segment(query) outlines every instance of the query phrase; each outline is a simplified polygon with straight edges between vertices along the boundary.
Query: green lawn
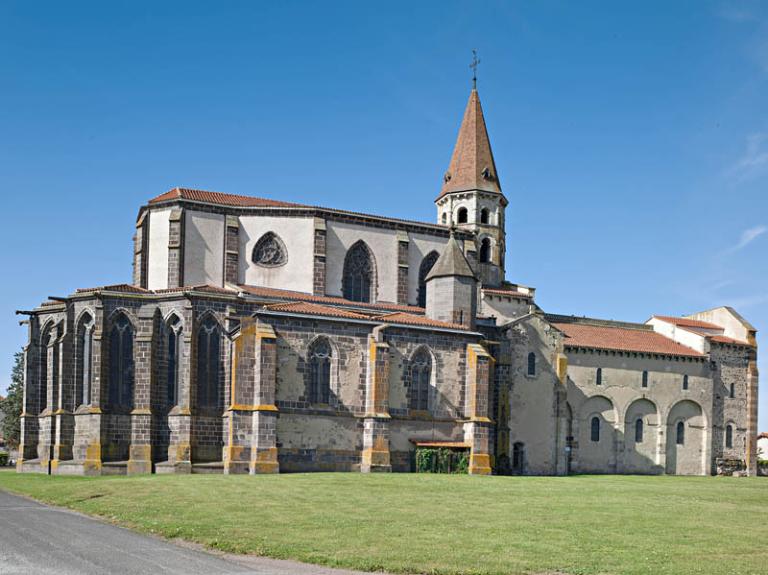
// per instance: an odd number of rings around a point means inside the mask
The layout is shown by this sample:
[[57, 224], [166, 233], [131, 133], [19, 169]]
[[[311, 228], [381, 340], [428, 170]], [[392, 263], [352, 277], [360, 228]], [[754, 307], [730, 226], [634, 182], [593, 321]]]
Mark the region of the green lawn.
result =
[[84, 478], [39, 476], [0, 472], [0, 488], [105, 518], [116, 523], [172, 538], [181, 538], [226, 551], [258, 554], [355, 569], [426, 573], [540, 573], [557, 571], [578, 574], [768, 574], [768, 478], [601, 477], [529, 478], [428, 475], [296, 474], [272, 476], [226, 476], [206, 475]]

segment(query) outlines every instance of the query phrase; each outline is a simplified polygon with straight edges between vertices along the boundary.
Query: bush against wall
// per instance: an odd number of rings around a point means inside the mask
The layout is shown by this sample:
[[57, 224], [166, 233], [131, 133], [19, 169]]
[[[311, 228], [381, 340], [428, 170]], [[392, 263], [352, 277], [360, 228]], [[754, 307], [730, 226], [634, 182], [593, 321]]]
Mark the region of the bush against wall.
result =
[[7, 391], [7, 396], [0, 403], [0, 433], [3, 437], [7, 447], [14, 449], [18, 446], [20, 439], [20, 417], [22, 410], [23, 386], [23, 367], [24, 361], [22, 352], [17, 352], [14, 356], [14, 363], [11, 376], [11, 383]]
[[422, 473], [447, 473], [464, 474], [468, 473], [469, 459], [469, 451], [465, 449], [436, 448], [418, 447], [415, 454], [416, 471]]

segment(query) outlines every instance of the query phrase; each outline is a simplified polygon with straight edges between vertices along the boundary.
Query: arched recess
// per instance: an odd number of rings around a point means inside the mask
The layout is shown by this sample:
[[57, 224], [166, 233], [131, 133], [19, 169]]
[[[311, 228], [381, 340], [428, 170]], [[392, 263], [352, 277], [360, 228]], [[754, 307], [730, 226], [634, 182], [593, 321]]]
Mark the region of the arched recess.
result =
[[305, 372], [305, 393], [306, 401], [311, 404], [334, 405], [338, 404], [338, 352], [334, 344], [328, 337], [318, 336], [310, 342], [307, 348], [306, 362], [307, 368]]
[[701, 475], [707, 473], [706, 464], [706, 418], [700, 405], [692, 400], [683, 400], [673, 405], [668, 414], [666, 424], [666, 470], [667, 474], [686, 475]]
[[162, 363], [164, 368], [163, 379], [164, 389], [160, 391], [164, 399], [164, 411], [172, 408], [180, 403], [182, 383], [183, 349], [184, 344], [183, 329], [183, 322], [179, 313], [171, 312], [163, 321]]
[[418, 286], [418, 306], [422, 307], [426, 307], [426, 301], [427, 297], [426, 288], [426, 278], [429, 273], [439, 258], [439, 255], [437, 251], [433, 250], [424, 257], [419, 267]]
[[56, 384], [58, 380], [58, 348], [57, 341], [59, 328], [51, 318], [41, 329], [39, 362], [38, 366], [39, 374], [39, 385], [38, 394], [40, 414], [47, 409], [55, 410], [58, 403], [58, 388]]
[[624, 461], [623, 471], [628, 473], [641, 474], [649, 474], [663, 472], [659, 467], [659, 420], [658, 411], [655, 404], [648, 399], [640, 398], [632, 402], [627, 408], [624, 419]]
[[490, 238], [486, 237], [481, 240], [478, 254], [478, 258], [480, 263], [490, 263], [492, 256], [492, 243]]
[[199, 320], [195, 341], [196, 345], [196, 356], [195, 405], [200, 411], [217, 413], [223, 409], [224, 399], [224, 390], [223, 331], [219, 322], [213, 313], [205, 313]]
[[108, 382], [107, 405], [113, 410], [121, 412], [129, 412], [133, 405], [134, 386], [135, 382], [134, 345], [135, 325], [125, 310], [118, 310], [110, 316], [108, 323]]
[[480, 223], [483, 224], [488, 224], [490, 223], [490, 219], [489, 212], [488, 208], [482, 208], [480, 214]]
[[377, 283], [375, 257], [364, 240], [360, 240], [351, 246], [346, 255], [344, 263], [342, 283], [342, 291], [344, 298], [353, 301], [373, 303], [376, 299], [376, 287]]
[[408, 391], [409, 409], [413, 411], [428, 411], [432, 408], [435, 401], [433, 379], [435, 371], [434, 368], [435, 363], [432, 354], [426, 347], [422, 346], [415, 350], [409, 361], [408, 384]]
[[468, 211], [466, 207], [459, 207], [456, 213], [456, 222], [459, 224], [463, 224], [468, 222]]
[[95, 324], [93, 311], [85, 310], [80, 315], [76, 322], [75, 344], [74, 355], [75, 353], [74, 394], [73, 402], [75, 406], [86, 406], [92, 404], [92, 376], [93, 354], [93, 333]]
[[[596, 473], [614, 473], [616, 469], [616, 432], [615, 427], [617, 419], [615, 409], [611, 400], [604, 396], [593, 396], [586, 400], [581, 409], [579, 440], [579, 472]], [[599, 431], [595, 435], [595, 419], [599, 427]], [[598, 440], [593, 441], [596, 436]]]

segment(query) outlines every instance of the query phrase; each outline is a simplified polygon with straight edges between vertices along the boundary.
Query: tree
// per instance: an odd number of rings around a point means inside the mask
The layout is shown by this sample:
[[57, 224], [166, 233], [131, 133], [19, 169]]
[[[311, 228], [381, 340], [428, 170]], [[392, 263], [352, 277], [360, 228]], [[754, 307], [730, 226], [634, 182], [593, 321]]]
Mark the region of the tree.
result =
[[0, 401], [0, 413], [4, 416], [0, 421], [0, 429], [7, 445], [12, 448], [17, 448], [20, 440], [20, 416], [22, 412], [23, 390], [23, 381], [24, 359], [22, 351], [14, 354], [14, 363], [11, 376], [11, 383], [7, 391], [7, 395], [4, 399]]

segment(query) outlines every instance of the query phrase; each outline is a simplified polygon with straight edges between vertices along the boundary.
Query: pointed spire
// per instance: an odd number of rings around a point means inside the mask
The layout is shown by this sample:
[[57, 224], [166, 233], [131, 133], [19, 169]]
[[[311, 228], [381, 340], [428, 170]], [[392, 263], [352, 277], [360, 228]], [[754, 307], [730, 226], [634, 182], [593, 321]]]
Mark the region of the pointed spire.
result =
[[478, 190], [501, 193], [501, 189], [477, 89], [472, 89], [464, 115], [448, 170], [445, 174], [440, 197], [448, 193], [467, 190]]
[[453, 229], [451, 229], [451, 234], [448, 242], [437, 260], [426, 277], [426, 281], [439, 277], [455, 276], [477, 278], [471, 267], [463, 251], [454, 235]]

